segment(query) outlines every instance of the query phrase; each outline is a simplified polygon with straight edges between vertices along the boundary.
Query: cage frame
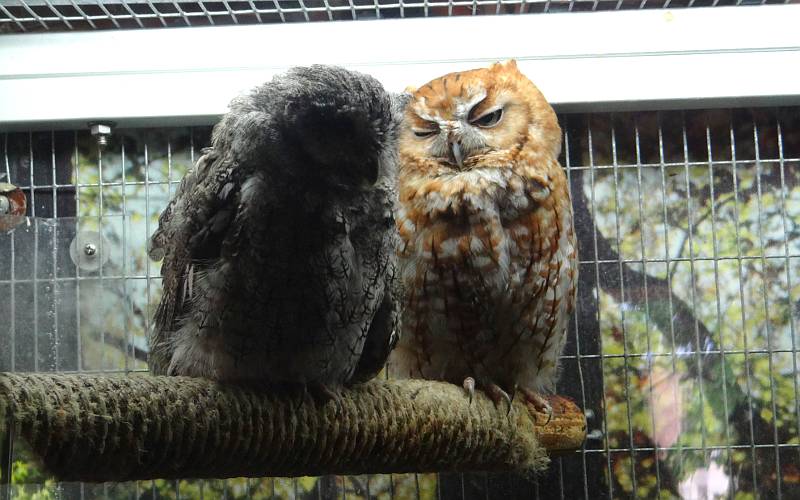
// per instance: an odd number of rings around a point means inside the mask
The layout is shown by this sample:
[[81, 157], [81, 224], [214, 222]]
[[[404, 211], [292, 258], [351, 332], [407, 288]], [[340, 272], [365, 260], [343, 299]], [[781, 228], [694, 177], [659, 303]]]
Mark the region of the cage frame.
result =
[[[409, 82], [425, 82], [443, 73], [484, 66], [493, 61], [515, 58], [522, 72], [532, 77], [557, 112], [596, 112], [748, 106], [794, 105], [800, 103], [800, 89], [791, 78], [762, 78], [777, 68], [800, 67], [800, 33], [795, 29], [800, 16], [800, 5], [770, 5], [757, 8], [724, 7], [552, 14], [548, 15], [468, 16], [349, 22], [344, 21], [146, 30], [122, 30], [8, 35], [0, 37], [0, 131], [83, 128], [92, 121], [112, 122], [121, 127], [213, 124], [226, 110], [230, 98], [293, 66], [320, 63], [336, 64], [376, 76], [389, 91], [401, 92]], [[263, 58], [241, 47], [281, 47]], [[463, 35], [483, 31], [504, 34], [493, 39]], [[459, 43], [434, 43], [418, 33], [435, 33], [438, 40], [455, 40]], [[398, 40], [394, 45], [364, 43], [374, 39]], [[707, 29], [715, 25], [725, 29]]]

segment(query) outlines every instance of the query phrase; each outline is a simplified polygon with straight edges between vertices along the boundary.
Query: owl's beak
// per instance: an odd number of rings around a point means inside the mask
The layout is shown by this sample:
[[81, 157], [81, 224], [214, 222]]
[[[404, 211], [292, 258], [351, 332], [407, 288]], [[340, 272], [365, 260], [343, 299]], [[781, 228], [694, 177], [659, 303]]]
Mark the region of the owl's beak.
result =
[[449, 161], [454, 164], [458, 165], [459, 169], [463, 167], [463, 154], [460, 145], [458, 141], [451, 138], [448, 142], [449, 142]]

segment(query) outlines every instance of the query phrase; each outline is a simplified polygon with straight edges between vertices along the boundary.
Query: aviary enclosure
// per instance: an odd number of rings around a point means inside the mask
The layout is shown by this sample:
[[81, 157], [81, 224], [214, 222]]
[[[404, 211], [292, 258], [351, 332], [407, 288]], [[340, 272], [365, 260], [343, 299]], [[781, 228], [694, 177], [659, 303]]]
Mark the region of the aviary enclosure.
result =
[[580, 284], [557, 393], [570, 397], [587, 413], [587, 438], [582, 449], [555, 457], [546, 473], [530, 479], [508, 474], [408, 474], [212, 480], [160, 480], [117, 483], [59, 483], [43, 474], [22, 447], [5, 448], [2, 495], [8, 498], [709, 498], [800, 498], [800, 398], [797, 337], [800, 324], [800, 42], [800, 6], [769, 2], [665, 1], [320, 1], [4, 0], [0, 6], [0, 181], [19, 186], [29, 202], [24, 223], [0, 234], [0, 371], [128, 374], [147, 370], [146, 334], [160, 293], [159, 265], [146, 258], [146, 241], [178, 182], [209, 140], [210, 128], [233, 95], [290, 66], [318, 62], [340, 64], [377, 76], [390, 91], [422, 83], [439, 74], [513, 56], [559, 112], [564, 144], [561, 160], [569, 176], [579, 242]]

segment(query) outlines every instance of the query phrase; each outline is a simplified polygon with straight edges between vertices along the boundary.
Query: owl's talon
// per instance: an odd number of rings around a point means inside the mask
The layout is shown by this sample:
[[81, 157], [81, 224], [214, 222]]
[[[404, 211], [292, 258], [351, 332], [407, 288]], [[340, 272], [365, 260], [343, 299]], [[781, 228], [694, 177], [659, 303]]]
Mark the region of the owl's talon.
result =
[[341, 406], [341, 396], [331, 388], [324, 384], [319, 382], [314, 382], [307, 385], [309, 391], [316, 402], [322, 407], [330, 401], [333, 401], [338, 410]]
[[529, 389], [523, 388], [521, 390], [527, 402], [532, 405], [537, 412], [544, 413], [547, 415], [547, 419], [544, 425], [546, 425], [551, 421], [553, 412], [552, 407], [547, 399], [540, 394]]
[[299, 411], [306, 399], [306, 395], [309, 393], [307, 384], [286, 384], [282, 387], [289, 391], [289, 394], [293, 395], [297, 394], [297, 399], [292, 398], [292, 410], [296, 413]]
[[298, 398], [297, 403], [294, 407], [294, 411], [295, 413], [299, 412], [299, 411], [303, 404], [306, 398], [306, 396], [309, 392], [308, 390], [308, 386], [305, 384], [301, 384], [301, 392]]
[[512, 404], [513, 400], [511, 396], [505, 391], [496, 384], [491, 383], [486, 386], [486, 392], [490, 399], [494, 402], [495, 406], [499, 405], [501, 400], [505, 400], [508, 406], [507, 411], [507, 415], [511, 414], [512, 408]]
[[469, 398], [469, 404], [471, 405], [474, 397], [475, 389], [475, 379], [471, 377], [467, 377], [463, 380], [462, 387], [467, 391]]

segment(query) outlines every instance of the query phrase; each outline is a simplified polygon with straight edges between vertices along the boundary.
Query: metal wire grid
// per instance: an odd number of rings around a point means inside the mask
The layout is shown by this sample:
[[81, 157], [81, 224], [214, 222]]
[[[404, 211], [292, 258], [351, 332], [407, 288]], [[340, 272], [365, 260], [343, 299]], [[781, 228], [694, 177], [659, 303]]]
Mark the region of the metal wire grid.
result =
[[[559, 392], [572, 396], [589, 413], [590, 437], [583, 451], [555, 460], [548, 474], [531, 483], [515, 478], [477, 474], [286, 480], [163, 482], [111, 485], [62, 485], [68, 496], [125, 498], [147, 493], [237, 498], [286, 497], [367, 497], [381, 493], [394, 498], [492, 498], [517, 494], [546, 498], [584, 498], [661, 495], [690, 497], [694, 487], [724, 495], [747, 491], [764, 498], [797, 498], [800, 424], [796, 334], [800, 305], [800, 208], [797, 202], [800, 191], [800, 109], [793, 109], [563, 116], [565, 151], [562, 159], [571, 180], [581, 258], [579, 301], [564, 359]], [[24, 247], [22, 234], [10, 237], [10, 273], [0, 277], [10, 328], [0, 328], [0, 345], [11, 346], [0, 359], [1, 370], [124, 372], [145, 370], [142, 339], [160, 292], [159, 268], [144, 256], [144, 240], [154, 229], [155, 219], [200, 148], [207, 144], [209, 128], [117, 131], [103, 153], [86, 131], [4, 134], [2, 173], [28, 193], [31, 217], [58, 218], [58, 222], [37, 221], [33, 248]], [[106, 268], [88, 274], [70, 265], [66, 248], [72, 237], [86, 227], [99, 228], [116, 247]], [[124, 319], [111, 325], [92, 323], [98, 308]], [[40, 290], [71, 282], [58, 297]], [[19, 264], [30, 251], [34, 256], [27, 268]], [[34, 283], [32, 298], [18, 295]], [[61, 307], [49, 307], [48, 301], [61, 301]]]
[[512, 14], [697, 7], [794, 3], [798, 0], [266, 0], [226, 0], [204, 1], [152, 0], [2, 0], [0, 4], [0, 32], [58, 31], [247, 24], [439, 16]]
[[[798, 495], [796, 478], [785, 471], [796, 469], [798, 447], [778, 423], [778, 413], [789, 420], [788, 434], [797, 435], [798, 400], [796, 326], [800, 303], [792, 279], [800, 271], [796, 235], [800, 212], [789, 202], [797, 185], [797, 139], [777, 120], [770, 126], [767, 112], [729, 120], [726, 137], [725, 117], [714, 113], [703, 116], [666, 114], [666, 125], [658, 114], [645, 126], [635, 114], [632, 120], [590, 120], [578, 135], [567, 133], [567, 163], [573, 182], [578, 174], [586, 195], [573, 192], [577, 215], [586, 202], [595, 220], [588, 227], [577, 222], [584, 273], [593, 271], [600, 293], [610, 295], [615, 307], [598, 307], [602, 347], [599, 356], [603, 374], [603, 453], [607, 462], [608, 497], [628, 494], [653, 496], [652, 487], [642, 495], [641, 486], [654, 478], [656, 494], [662, 494], [663, 468], [672, 473], [686, 470], [686, 453], [701, 452], [704, 472], [716, 476], [721, 495], [749, 489], [767, 498]], [[681, 405], [679, 380], [689, 375], [694, 379], [693, 397], [699, 399], [697, 423], [683, 421], [682, 434], [699, 434], [685, 444], [679, 435], [658, 439], [659, 405], [652, 397], [670, 376], [654, 377], [659, 361], [673, 375], [674, 405]], [[663, 231], [663, 258], [648, 256], [658, 239], [644, 231], [630, 231], [631, 226], [647, 224], [648, 204], [672, 231]], [[734, 470], [736, 451], [749, 452], [747, 469], [752, 477], [733, 478], [714, 468], [714, 457], [726, 453], [727, 471]], [[644, 389], [650, 400], [650, 422], [644, 423], [635, 416], [636, 393]], [[726, 325], [725, 310], [738, 295], [740, 328]], [[669, 493], [692, 497], [685, 475], [677, 490], [666, 488]], [[657, 455], [676, 451], [677, 466], [667, 467]], [[569, 139], [580, 141], [578, 164], [570, 156]], [[659, 353], [654, 331], [660, 330], [668, 345]], [[781, 411], [776, 406], [778, 387], [789, 400]], [[653, 455], [655, 471], [641, 471], [648, 455]], [[613, 423], [614, 405], [622, 405], [626, 412]], [[759, 310], [762, 336], [753, 330], [752, 318], [759, 317]], [[709, 420], [702, 410], [715, 410], [723, 416]], [[576, 355], [583, 360], [592, 356], [577, 345]], [[658, 307], [666, 307], [669, 315], [659, 321]], [[645, 339], [634, 340], [636, 327], [643, 329]], [[785, 147], [791, 136], [793, 154], [787, 157]], [[781, 321], [777, 304], [788, 303]], [[728, 216], [720, 216], [724, 204], [731, 205]], [[638, 314], [644, 316], [627, 322], [625, 316]], [[677, 248], [669, 242], [675, 235], [680, 242]], [[625, 258], [625, 253], [638, 253], [640, 258]], [[761, 277], [751, 281], [751, 272], [761, 272]], [[589, 321], [576, 323], [585, 332]], [[644, 477], [637, 492], [637, 473]], [[649, 191], [645, 180], [657, 180]], [[629, 473], [619, 469], [627, 461]], [[731, 375], [742, 383], [730, 384]], [[705, 289], [703, 279], [714, 284]], [[683, 290], [674, 282], [685, 281]], [[770, 289], [780, 282], [780, 291]], [[709, 427], [716, 427], [716, 439]]]

